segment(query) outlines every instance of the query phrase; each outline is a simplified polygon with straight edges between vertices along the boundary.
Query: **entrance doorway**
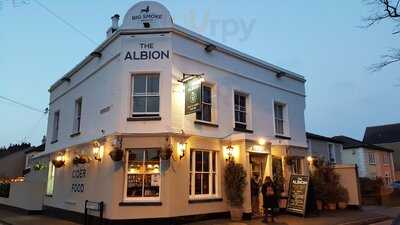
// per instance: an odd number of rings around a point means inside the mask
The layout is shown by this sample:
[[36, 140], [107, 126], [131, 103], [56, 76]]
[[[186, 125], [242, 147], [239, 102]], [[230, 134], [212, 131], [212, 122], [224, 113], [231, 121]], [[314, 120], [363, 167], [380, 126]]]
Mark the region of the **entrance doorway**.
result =
[[253, 217], [263, 216], [262, 215], [262, 199], [261, 188], [265, 175], [268, 154], [252, 153], [250, 153], [250, 157], [251, 179], [251, 200]]

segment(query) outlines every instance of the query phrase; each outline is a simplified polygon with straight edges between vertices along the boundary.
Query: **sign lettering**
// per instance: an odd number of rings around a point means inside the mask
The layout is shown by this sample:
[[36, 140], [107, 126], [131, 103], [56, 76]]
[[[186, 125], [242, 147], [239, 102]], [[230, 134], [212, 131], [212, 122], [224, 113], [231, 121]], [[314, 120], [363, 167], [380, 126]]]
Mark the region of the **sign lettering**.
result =
[[290, 177], [289, 190], [289, 195], [287, 207], [287, 211], [290, 212], [305, 215], [306, 211], [307, 194], [308, 190], [309, 180], [309, 176], [297, 175], [293, 175]]
[[140, 50], [138, 51], [130, 51], [126, 52], [124, 59], [124, 61], [149, 60], [158, 60], [169, 59], [170, 55], [170, 54], [169, 50], [163, 51], [165, 50], [156, 50], [154, 46], [154, 43], [140, 43], [139, 46]]
[[196, 112], [200, 110], [201, 108], [201, 87], [202, 87], [200, 79], [193, 79], [186, 83], [185, 84], [185, 115], [191, 114]]

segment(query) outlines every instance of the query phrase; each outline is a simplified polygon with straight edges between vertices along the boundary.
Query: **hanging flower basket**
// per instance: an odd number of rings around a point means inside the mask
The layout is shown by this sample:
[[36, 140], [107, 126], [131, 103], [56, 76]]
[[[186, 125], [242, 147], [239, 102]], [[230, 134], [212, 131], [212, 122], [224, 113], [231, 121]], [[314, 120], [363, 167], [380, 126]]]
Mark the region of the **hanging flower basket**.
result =
[[83, 164], [85, 164], [89, 162], [89, 158], [86, 156], [80, 156], [78, 155], [74, 157], [73, 162], [74, 165]]
[[60, 168], [65, 165], [65, 161], [59, 161], [54, 159], [53, 161], [52, 159], [52, 162], [55, 167], [56, 168]]
[[161, 150], [159, 154], [160, 154], [160, 158], [163, 160], [169, 160], [171, 157], [173, 152], [171, 148], [169, 147], [167, 148], [165, 148]]
[[38, 171], [46, 169], [46, 166], [40, 163], [38, 163], [34, 165], [33, 168], [34, 171]]
[[30, 173], [31, 169], [29, 168], [23, 170], [23, 174], [24, 176], [29, 173]]
[[110, 156], [113, 161], [118, 162], [116, 161], [121, 161], [123, 158], [124, 152], [120, 149], [115, 149], [109, 153]]

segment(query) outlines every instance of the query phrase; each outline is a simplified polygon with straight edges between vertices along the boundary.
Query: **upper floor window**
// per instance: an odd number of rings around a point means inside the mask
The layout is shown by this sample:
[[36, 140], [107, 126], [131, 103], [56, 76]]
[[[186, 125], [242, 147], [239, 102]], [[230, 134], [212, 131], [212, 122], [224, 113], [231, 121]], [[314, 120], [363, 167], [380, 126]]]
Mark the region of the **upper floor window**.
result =
[[213, 151], [193, 150], [190, 155], [190, 173], [189, 171], [190, 184], [189, 189], [190, 197], [194, 198], [199, 197], [205, 197], [205, 198], [217, 196], [217, 179], [218, 181], [217, 172], [217, 152]]
[[375, 153], [371, 152], [369, 152], [368, 155], [368, 161], [370, 165], [375, 165], [376, 164], [375, 157]]
[[388, 152], [384, 152], [383, 156], [383, 160], [384, 164], [389, 164], [390, 162], [390, 153]]
[[60, 116], [60, 111], [56, 111], [54, 114], [53, 121], [53, 129], [52, 138], [52, 142], [56, 142], [58, 139], [59, 128]]
[[82, 98], [80, 98], [75, 101], [75, 110], [73, 126], [73, 133], [78, 133], [80, 132], [81, 124], [82, 105]]
[[125, 179], [126, 189], [126, 196], [125, 194], [127, 200], [154, 200], [159, 201], [160, 193], [161, 180], [160, 171], [160, 162], [159, 151], [156, 149], [135, 149], [128, 151], [126, 163], [126, 171], [127, 171]]
[[275, 102], [274, 105], [274, 111], [275, 129], [275, 134], [287, 136], [288, 135], [287, 122], [286, 108], [287, 108], [286, 104]]
[[334, 146], [334, 144], [330, 143], [328, 143], [328, 151], [329, 159], [329, 163], [334, 164], [336, 163], [336, 156]]
[[247, 102], [247, 98], [248, 96], [244, 94], [239, 92], [235, 92], [234, 95], [234, 103], [235, 123], [235, 127], [238, 128], [246, 129], [247, 127], [247, 107], [248, 103]]
[[141, 116], [158, 115], [159, 113], [160, 104], [159, 85], [159, 74], [138, 74], [133, 76], [133, 107], [132, 112], [133, 116]]
[[208, 85], [204, 84], [202, 84], [202, 95], [201, 110], [196, 113], [196, 119], [199, 120], [210, 122], [212, 122], [212, 87]]

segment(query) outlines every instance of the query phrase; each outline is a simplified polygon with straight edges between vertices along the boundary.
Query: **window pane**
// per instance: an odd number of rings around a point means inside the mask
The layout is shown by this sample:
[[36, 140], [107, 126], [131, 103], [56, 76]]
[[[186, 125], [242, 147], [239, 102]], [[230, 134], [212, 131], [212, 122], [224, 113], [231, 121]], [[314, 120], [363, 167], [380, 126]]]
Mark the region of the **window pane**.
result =
[[142, 93], [142, 94], [146, 92], [146, 75], [135, 75], [134, 78], [134, 94], [141, 93]]
[[239, 105], [239, 95], [236, 93], [235, 92], [234, 99], [234, 105]]
[[246, 105], [246, 97], [242, 95], [241, 94], [240, 99], [239, 105], [243, 108], [245, 109]]
[[214, 172], [212, 175], [212, 194], [216, 194], [216, 175]]
[[144, 171], [143, 164], [144, 155], [144, 151], [140, 150], [134, 150], [136, 151], [131, 150], [130, 152], [129, 150], [128, 163], [128, 168], [129, 172], [132, 172], [139, 173], [143, 171]]
[[146, 97], [134, 97], [133, 108], [133, 112], [145, 112], [146, 101]]
[[159, 97], [147, 97], [147, 112], [159, 112]]
[[216, 156], [216, 152], [212, 152], [212, 171], [215, 172], [216, 172], [216, 160], [217, 162]]
[[202, 120], [207, 121], [211, 121], [211, 105], [209, 105], [203, 104], [202, 111], [203, 116]]
[[196, 173], [195, 176], [195, 193], [196, 195], [199, 194], [203, 193], [201, 192], [202, 188], [201, 189], [202, 185], [201, 187], [202, 175], [200, 173]]
[[147, 85], [147, 92], [150, 93], [158, 93], [159, 91], [159, 76], [157, 75], [150, 75], [148, 76]]
[[204, 173], [203, 176], [203, 192], [201, 193], [205, 194], [209, 194], [209, 175], [211, 174], [207, 173]]
[[144, 197], [158, 197], [159, 195], [160, 174], [148, 174], [144, 176]]
[[146, 173], [159, 173], [160, 164], [160, 160], [159, 155], [157, 150], [149, 150], [147, 151], [146, 152], [146, 159], [145, 164], [146, 168]]
[[210, 153], [208, 152], [203, 152], [203, 172], [208, 172], [210, 169]]
[[202, 152], [200, 151], [196, 151], [195, 154], [195, 170], [199, 172], [202, 172]]
[[192, 195], [192, 173], [190, 173], [189, 176], [189, 195]]
[[284, 134], [284, 128], [283, 121], [278, 119], [275, 120], [276, 129], [276, 133], [279, 134]]
[[203, 86], [203, 102], [207, 103], [211, 103], [211, 88], [207, 86]]
[[128, 174], [127, 183], [127, 197], [141, 197], [143, 196], [142, 192], [143, 176], [142, 174]]
[[279, 119], [283, 119], [283, 105], [275, 103], [274, 109], [275, 113], [275, 118]]

